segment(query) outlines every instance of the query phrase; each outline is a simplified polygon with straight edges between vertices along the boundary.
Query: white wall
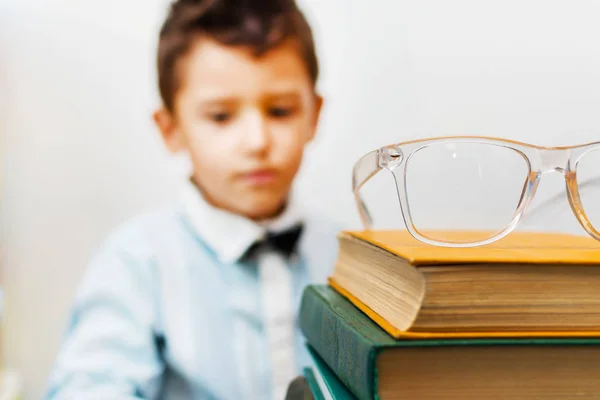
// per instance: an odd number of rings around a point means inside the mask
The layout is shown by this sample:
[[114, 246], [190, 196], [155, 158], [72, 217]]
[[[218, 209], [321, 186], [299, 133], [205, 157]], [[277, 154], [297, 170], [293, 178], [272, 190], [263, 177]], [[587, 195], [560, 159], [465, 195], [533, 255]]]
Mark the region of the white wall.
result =
[[[27, 0], [0, 0], [0, 131], [2, 135], [2, 196], [3, 260], [1, 282], [8, 294], [3, 328], [3, 363], [20, 369], [26, 377], [28, 399], [40, 398], [63, 329], [73, 291], [90, 253], [110, 229], [139, 210], [162, 204], [173, 198], [164, 153], [149, 116], [157, 98], [154, 83], [154, 41], [165, 0], [115, 0], [99, 2]], [[600, 139], [600, 46], [599, 3], [591, 1], [539, 0], [484, 2], [474, 0], [432, 1], [303, 0], [310, 18], [313, 22], [323, 66], [321, 87], [327, 99], [319, 138], [314, 145], [298, 183], [308, 201], [342, 222], [355, 225], [357, 217], [350, 191], [350, 173], [353, 163], [365, 152], [385, 144], [419, 137], [456, 134], [496, 135], [550, 146]], [[563, 196], [543, 213], [531, 215], [527, 226], [580, 232]], [[543, 184], [536, 205], [565, 187], [556, 175]], [[395, 202], [381, 200], [381, 209], [388, 212]]]

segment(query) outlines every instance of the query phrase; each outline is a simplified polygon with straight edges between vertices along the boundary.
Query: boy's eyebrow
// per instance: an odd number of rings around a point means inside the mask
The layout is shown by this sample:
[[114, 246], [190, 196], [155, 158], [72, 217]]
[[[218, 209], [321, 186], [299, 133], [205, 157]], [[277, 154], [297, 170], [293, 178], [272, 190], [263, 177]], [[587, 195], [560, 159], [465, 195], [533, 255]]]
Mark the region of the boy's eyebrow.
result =
[[240, 100], [234, 96], [230, 96], [226, 95], [222, 96], [216, 95], [210, 96], [199, 96], [197, 100], [201, 105], [206, 106], [227, 105], [236, 104]]
[[[197, 100], [202, 106], [213, 106], [234, 105], [240, 102], [240, 97], [232, 95], [219, 95], [216, 94], [212, 95], [200, 95]], [[274, 90], [263, 95], [262, 98], [268, 100], [301, 100], [302, 95], [299, 91], [292, 89], [286, 89], [284, 90]]]
[[302, 96], [300, 92], [296, 90], [283, 90], [279, 91], [273, 91], [265, 95], [264, 97], [268, 99], [286, 99], [299, 100], [303, 97]]

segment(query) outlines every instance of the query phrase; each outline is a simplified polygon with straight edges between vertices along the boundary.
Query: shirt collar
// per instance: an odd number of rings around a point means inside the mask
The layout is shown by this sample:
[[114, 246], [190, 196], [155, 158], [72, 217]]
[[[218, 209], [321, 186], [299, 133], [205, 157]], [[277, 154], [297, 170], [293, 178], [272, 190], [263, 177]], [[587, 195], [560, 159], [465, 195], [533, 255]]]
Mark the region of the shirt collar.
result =
[[232, 263], [240, 259], [252, 244], [264, 237], [267, 232], [279, 232], [287, 229], [302, 222], [300, 211], [297, 203], [292, 195], [283, 212], [276, 218], [259, 223], [247, 218], [213, 206], [209, 204], [195, 185], [189, 180], [182, 186], [182, 197], [185, 214], [195, 231], [215, 253], [221, 263]]

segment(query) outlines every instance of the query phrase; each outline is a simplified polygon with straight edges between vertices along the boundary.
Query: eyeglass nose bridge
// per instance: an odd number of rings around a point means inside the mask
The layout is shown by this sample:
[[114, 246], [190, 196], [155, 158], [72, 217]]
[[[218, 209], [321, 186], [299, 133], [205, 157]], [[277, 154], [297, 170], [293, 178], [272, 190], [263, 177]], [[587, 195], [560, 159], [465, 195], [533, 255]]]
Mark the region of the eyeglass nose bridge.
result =
[[537, 165], [532, 165], [532, 169], [542, 174], [557, 172], [563, 175], [570, 171], [570, 165], [571, 149], [540, 149], [537, 153], [538, 156], [536, 161]]

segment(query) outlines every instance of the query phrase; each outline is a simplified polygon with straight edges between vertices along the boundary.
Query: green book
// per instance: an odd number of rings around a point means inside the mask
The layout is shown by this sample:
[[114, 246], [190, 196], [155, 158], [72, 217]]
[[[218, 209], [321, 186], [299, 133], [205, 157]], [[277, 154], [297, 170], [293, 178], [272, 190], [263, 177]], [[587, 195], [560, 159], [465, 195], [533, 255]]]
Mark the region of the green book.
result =
[[522, 399], [599, 398], [600, 387], [600, 338], [579, 338], [451, 339], [435, 340], [411, 339], [395, 340], [346, 299], [329, 286], [313, 285], [305, 288], [300, 309], [300, 326], [309, 344], [346, 389], [359, 400], [382, 399], [499, 399], [517, 398]]

